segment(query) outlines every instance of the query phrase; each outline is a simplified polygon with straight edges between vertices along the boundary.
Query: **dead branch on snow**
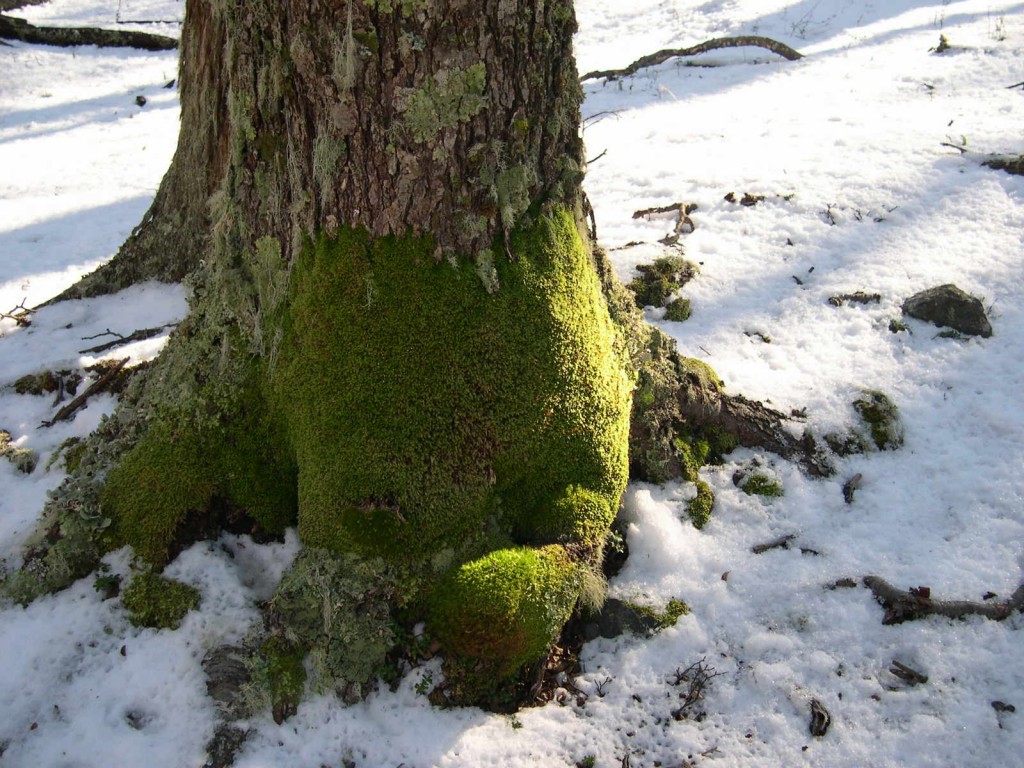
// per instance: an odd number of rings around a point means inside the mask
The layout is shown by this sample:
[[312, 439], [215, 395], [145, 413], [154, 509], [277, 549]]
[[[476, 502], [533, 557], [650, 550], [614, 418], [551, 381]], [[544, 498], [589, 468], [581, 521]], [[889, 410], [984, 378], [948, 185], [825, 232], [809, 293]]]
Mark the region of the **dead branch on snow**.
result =
[[677, 49], [664, 49], [652, 54], [642, 57], [625, 68], [590, 72], [580, 77], [581, 82], [593, 79], [603, 78], [607, 80], [614, 80], [634, 74], [640, 69], [658, 65], [672, 58], [695, 56], [712, 50], [737, 47], [758, 47], [766, 49], [791, 61], [803, 58], [803, 54], [780, 42], [763, 36], [739, 36], [733, 37], [711, 39], [690, 47]]

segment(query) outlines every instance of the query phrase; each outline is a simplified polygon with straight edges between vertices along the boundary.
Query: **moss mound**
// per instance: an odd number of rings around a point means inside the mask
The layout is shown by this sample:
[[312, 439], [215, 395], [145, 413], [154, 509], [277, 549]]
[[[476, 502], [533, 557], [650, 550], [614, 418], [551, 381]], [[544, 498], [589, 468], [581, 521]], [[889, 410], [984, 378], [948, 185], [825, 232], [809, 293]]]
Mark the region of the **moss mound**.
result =
[[122, 594], [122, 603], [129, 613], [129, 619], [135, 626], [163, 629], [177, 629], [188, 612], [198, 607], [200, 600], [199, 592], [193, 587], [154, 573], [143, 573], [134, 577]]
[[537, 549], [521, 547], [498, 550], [453, 570], [439, 587], [433, 599], [430, 626], [450, 654], [447, 669], [453, 683], [453, 693], [458, 700], [476, 701], [496, 688], [495, 681], [508, 681], [522, 666], [540, 659], [568, 619], [579, 595], [583, 578], [583, 569], [570, 558], [564, 548], [555, 545]]

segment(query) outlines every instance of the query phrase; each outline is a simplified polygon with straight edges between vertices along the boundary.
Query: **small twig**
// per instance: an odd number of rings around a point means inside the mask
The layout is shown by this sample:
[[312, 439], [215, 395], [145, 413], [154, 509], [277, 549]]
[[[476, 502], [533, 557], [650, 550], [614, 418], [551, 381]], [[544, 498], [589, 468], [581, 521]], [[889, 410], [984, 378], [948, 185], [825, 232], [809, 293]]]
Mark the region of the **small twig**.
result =
[[26, 327], [31, 325], [31, 315], [37, 310], [25, 306], [25, 298], [18, 305], [8, 312], [0, 312], [0, 319], [8, 319], [12, 320], [20, 327]]
[[168, 328], [176, 327], [178, 323], [171, 323], [163, 326], [138, 330], [127, 336], [112, 331], [108, 328], [104, 333], [97, 334], [93, 336], [82, 337], [83, 340], [99, 338], [103, 336], [110, 335], [117, 337], [116, 340], [78, 351], [81, 354], [100, 353], [119, 346], [136, 341], [144, 340], [155, 337]]
[[583, 118], [582, 123], [586, 126], [593, 123], [594, 125], [602, 119], [609, 117], [617, 117], [621, 114], [622, 110], [603, 110], [587, 117]]
[[1006, 89], [1014, 89], [1019, 87], [1023, 89], [1024, 89], [1024, 81], [1023, 81], [1006, 87]]
[[766, 37], [756, 36], [740, 36], [738, 37], [715, 38], [690, 47], [678, 49], [664, 49], [657, 52], [640, 58], [625, 68], [589, 72], [580, 78], [581, 82], [593, 79], [603, 78], [607, 80], [613, 80], [635, 74], [639, 69], [659, 65], [670, 59], [680, 57], [692, 57], [712, 50], [736, 47], [762, 47], [791, 61], [801, 59], [803, 55], [785, 44]]
[[588, 166], [594, 163], [605, 156], [609, 150], [606, 149], [595, 157], [586, 161]]
[[926, 684], [929, 680], [928, 676], [898, 661], [893, 660], [889, 671], [897, 677], [913, 685]]
[[964, 146], [949, 142], [941, 142], [940, 145], [941, 146], [954, 149], [958, 151], [962, 154], [966, 154], [969, 150]]
[[672, 712], [673, 718], [678, 721], [688, 717], [692, 707], [702, 700], [713, 679], [724, 674], [717, 671], [706, 663], [706, 658], [702, 658], [685, 669], [677, 668], [674, 673], [673, 685], [679, 686], [685, 683], [687, 687], [686, 691], [678, 695], [683, 701], [682, 706]]
[[861, 303], [859, 304], [878, 303], [881, 301], [881, 295], [877, 293], [869, 294], [862, 291], [858, 291], [853, 293], [841, 294], [833, 296], [828, 299], [828, 303], [835, 307], [842, 307], [846, 302]]
[[117, 362], [99, 379], [87, 388], [84, 392], [58, 411], [51, 420], [42, 422], [42, 427], [50, 427], [57, 422], [69, 419], [74, 413], [85, 405], [89, 397], [107, 388], [116, 376], [125, 366], [131, 358], [125, 357]]
[[790, 542], [796, 539], [796, 534], [788, 534], [769, 542], [753, 546], [751, 551], [755, 554], [761, 554], [768, 551], [779, 548], [788, 549]]

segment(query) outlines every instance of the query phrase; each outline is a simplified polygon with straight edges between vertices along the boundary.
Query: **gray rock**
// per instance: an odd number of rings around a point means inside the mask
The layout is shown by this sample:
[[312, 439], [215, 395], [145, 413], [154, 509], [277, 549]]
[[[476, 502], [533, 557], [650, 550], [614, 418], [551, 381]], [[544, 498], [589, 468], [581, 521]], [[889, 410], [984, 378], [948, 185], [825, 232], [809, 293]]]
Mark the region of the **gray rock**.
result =
[[901, 309], [905, 315], [941, 326], [946, 326], [966, 335], [988, 338], [992, 335], [992, 328], [981, 301], [963, 291], [953, 284], [946, 284], [919, 292], [905, 301]]

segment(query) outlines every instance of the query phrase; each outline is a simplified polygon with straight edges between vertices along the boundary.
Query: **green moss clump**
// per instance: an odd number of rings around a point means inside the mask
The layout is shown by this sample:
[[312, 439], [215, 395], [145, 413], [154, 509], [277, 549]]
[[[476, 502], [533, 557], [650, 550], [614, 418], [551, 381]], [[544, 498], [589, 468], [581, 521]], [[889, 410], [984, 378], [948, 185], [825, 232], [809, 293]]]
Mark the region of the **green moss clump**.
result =
[[528, 514], [517, 526], [517, 538], [533, 542], [579, 543], [594, 547], [602, 543], [616, 515], [617, 507], [610, 504], [608, 497], [576, 485], [569, 487], [548, 502], [538, 506], [533, 514]]
[[868, 428], [872, 443], [880, 450], [895, 450], [901, 447], [904, 441], [904, 432], [898, 409], [891, 399], [883, 393], [875, 390], [864, 390], [861, 397], [853, 402], [853, 406]]
[[252, 672], [253, 684], [263, 687], [269, 697], [273, 719], [279, 724], [296, 713], [306, 683], [306, 672], [303, 662], [304, 653], [297, 645], [280, 636], [272, 636], [262, 644]]
[[[259, 288], [247, 290], [236, 269], [216, 276], [258, 309], [255, 322], [220, 329], [203, 362], [204, 382], [169, 380], [147, 432], [108, 477], [101, 497], [103, 512], [114, 520], [109, 545], [131, 544], [144, 559], [159, 565], [201, 530], [210, 509], [243, 510], [266, 530], [279, 530], [295, 518], [306, 550], [272, 602], [270, 635], [288, 638], [305, 655], [315, 687], [362, 685], [381, 671], [382, 658], [395, 639], [390, 611], [399, 607], [432, 617], [427, 628], [449, 641], [449, 682], [460, 701], [500, 687], [523, 664], [541, 657], [580, 596], [586, 562], [599, 549], [626, 484], [631, 385], [624, 349], [571, 211], [554, 207], [508, 235], [511, 258], [493, 258], [497, 292], [488, 292], [470, 255], [437, 262], [429, 237], [376, 237], [343, 226], [306, 244], [291, 266], [287, 297], [279, 302], [273, 243], [263, 242]], [[249, 349], [257, 331], [280, 353], [233, 360], [227, 377], [217, 374], [220, 348]], [[478, 630], [501, 618], [502, 635], [460, 630], [472, 612]], [[449, 604], [436, 596], [447, 591], [464, 597]], [[216, 311], [231, 319], [231, 297]], [[182, 386], [198, 393], [181, 398]]]
[[200, 593], [193, 587], [148, 571], [135, 576], [122, 594], [122, 603], [129, 613], [129, 620], [136, 626], [163, 629], [177, 629], [187, 613], [198, 607], [200, 600]]
[[435, 592], [431, 613], [431, 629], [450, 653], [447, 670], [457, 699], [473, 701], [496, 689], [497, 681], [507, 681], [523, 665], [536, 661], [556, 638], [570, 615], [580, 592], [584, 569], [572, 561], [563, 547], [555, 545], [537, 549], [513, 548], [498, 550], [451, 571]]
[[226, 500], [249, 515], [263, 532], [280, 533], [296, 519], [295, 466], [279, 445], [279, 430], [266, 415], [267, 411], [245, 403], [247, 396], [259, 397], [250, 390], [240, 395], [222, 428], [215, 421], [202, 427], [184, 419], [174, 424], [161, 421], [153, 425], [137, 446], [110, 472], [100, 498], [102, 511], [116, 523], [106, 540], [107, 548], [128, 544], [148, 563], [160, 565], [169, 561], [175, 539], [188, 523], [202, 527], [215, 500]]
[[676, 598], [671, 598], [662, 612], [649, 607], [633, 603], [626, 603], [629, 607], [642, 616], [652, 619], [655, 623], [653, 631], [657, 632], [675, 625], [682, 616], [690, 614], [689, 606], [684, 602]]
[[687, 512], [695, 528], [702, 529], [710, 519], [714, 504], [715, 499], [714, 494], [711, 488], [706, 482], [698, 480], [695, 484], [697, 492], [696, 496], [687, 503]]
[[628, 287], [634, 292], [638, 307], [642, 308], [646, 306], [663, 307], [671, 294], [683, 286], [699, 273], [698, 266], [680, 256], [660, 257], [651, 264], [637, 265], [640, 276], [631, 281]]
[[678, 298], [669, 302], [666, 307], [666, 312], [663, 320], [675, 322], [682, 322], [688, 320], [691, 316], [692, 311], [690, 299]]
[[747, 495], [756, 495], [771, 498], [783, 497], [784, 493], [782, 486], [776, 479], [768, 475], [762, 474], [754, 474], [743, 481], [740, 487]]

